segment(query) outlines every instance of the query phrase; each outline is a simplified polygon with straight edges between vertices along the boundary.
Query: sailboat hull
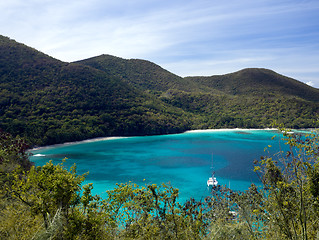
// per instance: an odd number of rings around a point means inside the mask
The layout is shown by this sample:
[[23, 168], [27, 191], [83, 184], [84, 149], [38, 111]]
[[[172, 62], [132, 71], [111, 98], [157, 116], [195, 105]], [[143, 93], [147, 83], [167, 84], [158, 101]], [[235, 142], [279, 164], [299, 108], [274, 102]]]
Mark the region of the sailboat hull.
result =
[[218, 182], [216, 178], [215, 177], [211, 177], [207, 180], [207, 184], [208, 188], [210, 186], [217, 186], [218, 184]]

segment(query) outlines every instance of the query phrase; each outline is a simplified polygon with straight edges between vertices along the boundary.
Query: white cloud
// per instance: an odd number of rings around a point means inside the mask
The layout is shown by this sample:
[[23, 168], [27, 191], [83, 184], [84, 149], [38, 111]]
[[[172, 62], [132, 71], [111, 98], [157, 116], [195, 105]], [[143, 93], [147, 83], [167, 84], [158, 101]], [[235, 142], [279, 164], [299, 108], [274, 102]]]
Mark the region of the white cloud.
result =
[[314, 85], [315, 84], [311, 81], [307, 81], [309, 82], [306, 82], [306, 84], [313, 87]]
[[318, 72], [319, 66], [319, 1], [315, 0], [304, 1], [290, 0], [262, 0], [258, 1], [246, 0], [241, 1], [193, 0], [116, 0], [71, 0], [67, 1], [57, 0], [11, 0], [0, 2], [0, 34], [8, 36], [64, 61], [74, 61], [102, 54], [110, 54], [126, 58], [143, 58], [154, 62], [179, 75], [207, 75], [220, 74], [238, 70], [245, 67], [260, 67], [271, 68], [278, 72], [307, 82], [311, 80], [314, 84], [319, 86]]

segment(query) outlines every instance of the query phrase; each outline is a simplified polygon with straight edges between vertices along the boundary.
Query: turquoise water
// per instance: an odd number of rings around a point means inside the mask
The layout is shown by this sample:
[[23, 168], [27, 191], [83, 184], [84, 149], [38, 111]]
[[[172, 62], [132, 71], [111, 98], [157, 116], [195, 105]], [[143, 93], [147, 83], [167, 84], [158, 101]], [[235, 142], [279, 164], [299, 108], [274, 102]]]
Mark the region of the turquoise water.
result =
[[64, 157], [68, 158], [65, 164], [68, 168], [76, 163], [79, 174], [89, 172], [85, 183], [93, 182], [93, 193], [103, 196], [106, 190], [114, 189], [117, 183], [133, 182], [142, 185], [150, 183], [169, 183], [180, 190], [180, 200], [183, 201], [191, 197], [201, 199], [209, 194], [206, 182], [211, 173], [212, 162], [216, 177], [220, 185], [226, 185], [235, 190], [247, 190], [250, 184], [259, 182], [257, 175], [253, 171], [254, 166], [253, 161], [266, 154], [264, 150], [268, 145], [272, 144], [271, 153], [279, 151], [279, 137], [271, 140], [274, 135], [280, 136], [273, 130], [225, 130], [223, 131], [196, 131], [179, 134], [156, 136], [137, 137], [102, 139], [55, 146], [31, 150], [34, 155], [30, 158], [37, 165], [43, 165], [51, 159], [54, 163], [60, 163]]

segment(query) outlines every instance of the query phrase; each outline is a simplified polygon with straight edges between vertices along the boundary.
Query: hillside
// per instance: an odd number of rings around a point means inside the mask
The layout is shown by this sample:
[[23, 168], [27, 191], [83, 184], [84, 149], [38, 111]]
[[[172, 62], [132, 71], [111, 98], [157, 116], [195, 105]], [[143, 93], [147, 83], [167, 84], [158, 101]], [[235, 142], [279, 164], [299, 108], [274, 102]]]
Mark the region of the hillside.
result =
[[271, 127], [274, 120], [289, 127], [298, 128], [314, 127], [319, 109], [319, 90], [295, 80], [266, 69], [246, 69], [233, 73], [219, 76], [182, 78], [149, 61], [134, 59], [129, 60], [107, 55], [103, 55], [72, 63], [63, 62], [6, 37], [0, 36], [0, 128], [14, 135], [25, 136], [32, 145], [45, 145], [105, 136], [126, 136], [176, 133], [191, 129], [222, 128], [231, 128], [235, 127], [254, 128]]
[[225, 93], [231, 95], [261, 95], [278, 94], [288, 96], [297, 96], [303, 99], [313, 101], [319, 101], [319, 89], [314, 88], [294, 79], [281, 75], [271, 70], [258, 68], [249, 68], [241, 70], [237, 72], [223, 75], [206, 77], [187, 77], [183, 78], [171, 73], [157, 65], [149, 61], [136, 59], [124, 59], [108, 55], [99, 56], [79, 61], [75, 63], [84, 64], [103, 71], [111, 75], [117, 76], [137, 88], [144, 90], [165, 92], [171, 90], [178, 90], [188, 92]]
[[199, 91], [201, 90], [201, 86], [195, 82], [183, 78], [174, 74], [151, 62], [145, 60], [135, 59], [130, 59], [128, 60], [108, 55], [103, 55], [95, 57], [76, 62], [82, 64], [90, 66], [103, 71], [108, 74], [113, 75], [119, 77], [126, 82], [132, 86], [139, 89], [146, 91], [152, 91], [153, 93], [157, 91], [164, 92], [169, 90], [176, 89], [188, 92]]
[[190, 80], [198, 84], [221, 91], [227, 94], [236, 95], [259, 95], [278, 94], [286, 96], [296, 96], [306, 100], [319, 102], [319, 89], [314, 88], [294, 79], [281, 75], [271, 70], [258, 68], [247, 68], [249, 69], [244, 69], [237, 72], [224, 75], [205, 77], [187, 77], [186, 79]]
[[183, 124], [185, 123], [175, 120], [184, 113], [169, 106], [154, 97], [131, 87], [119, 78], [106, 74], [102, 71], [83, 65], [72, 63], [65, 63], [52, 58], [37, 51], [7, 38], [1, 37], [0, 46], [0, 66], [1, 71], [0, 86], [0, 109], [1, 117], [0, 128], [13, 134], [27, 137], [33, 144], [51, 144], [85, 139], [95, 137], [121, 135], [159, 134], [179, 132], [188, 128]]

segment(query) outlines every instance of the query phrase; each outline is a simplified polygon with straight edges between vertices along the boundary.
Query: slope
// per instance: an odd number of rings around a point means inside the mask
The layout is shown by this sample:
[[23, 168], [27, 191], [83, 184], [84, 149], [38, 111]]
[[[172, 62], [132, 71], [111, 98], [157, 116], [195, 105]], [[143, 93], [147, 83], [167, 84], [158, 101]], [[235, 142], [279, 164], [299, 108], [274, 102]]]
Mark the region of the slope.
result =
[[234, 95], [257, 96], [262, 96], [266, 97], [273, 96], [277, 96], [298, 97], [305, 100], [314, 101], [319, 101], [319, 89], [316, 89], [294, 79], [278, 74], [271, 70], [265, 69], [250, 68], [241, 70], [237, 72], [224, 75], [207, 77], [190, 77], [182, 78], [169, 72], [157, 65], [148, 61], [135, 59], [128, 60], [108, 55], [103, 55], [80, 61], [77, 63], [88, 65], [112, 75], [118, 76], [122, 79], [138, 89], [150, 91], [159, 94], [158, 91], [164, 96], [170, 95], [178, 90], [187, 93], [197, 93], [195, 94], [205, 93]]
[[95, 137], [119, 135], [139, 135], [172, 133], [186, 129], [185, 122], [177, 120], [178, 116], [183, 115], [182, 111], [166, 105], [152, 96], [135, 89], [124, 82], [120, 78], [108, 75], [104, 72], [88, 66], [72, 63], [65, 63], [50, 57], [31, 48], [4, 37], [0, 37], [0, 114], [0, 128], [13, 134], [27, 137], [34, 144], [52, 144], [85, 139]]
[[182, 91], [191, 92], [197, 92], [207, 88], [187, 79], [184, 79], [174, 74], [151, 62], [145, 60], [135, 59], [125, 59], [109, 55], [103, 55], [95, 57], [76, 62], [82, 64], [90, 66], [103, 71], [111, 75], [117, 76], [119, 77], [131, 85], [137, 88], [145, 91], [145, 90], [154, 92], [159, 91], [164, 92], [177, 89]]
[[294, 79], [281, 75], [271, 70], [259, 68], [248, 68], [232, 73], [224, 75], [205, 77], [187, 77], [187, 79], [210, 88], [216, 89], [227, 94], [236, 95], [246, 95], [261, 96], [278, 95], [283, 96], [298, 97], [306, 100], [319, 102], [319, 89], [314, 88]]

